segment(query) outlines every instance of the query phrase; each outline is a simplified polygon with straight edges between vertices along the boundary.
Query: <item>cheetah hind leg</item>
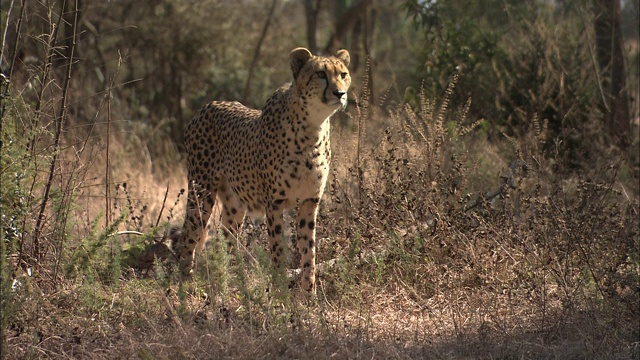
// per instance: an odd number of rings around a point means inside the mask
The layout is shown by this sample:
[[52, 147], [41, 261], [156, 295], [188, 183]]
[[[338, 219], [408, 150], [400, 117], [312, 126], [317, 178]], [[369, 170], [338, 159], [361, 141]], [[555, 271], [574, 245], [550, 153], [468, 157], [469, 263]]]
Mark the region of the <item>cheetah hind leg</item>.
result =
[[207, 238], [206, 227], [210, 217], [216, 194], [209, 189], [205, 189], [196, 183], [190, 182], [189, 186], [186, 215], [183, 227], [182, 236], [176, 239], [172, 239], [172, 249], [178, 260], [180, 271], [185, 278], [191, 275], [194, 264], [196, 250], [202, 249]]
[[238, 235], [242, 226], [247, 209], [245, 205], [233, 193], [227, 192], [222, 196], [222, 215], [220, 224], [226, 241], [227, 241], [229, 252], [232, 252], [233, 249], [238, 246]]

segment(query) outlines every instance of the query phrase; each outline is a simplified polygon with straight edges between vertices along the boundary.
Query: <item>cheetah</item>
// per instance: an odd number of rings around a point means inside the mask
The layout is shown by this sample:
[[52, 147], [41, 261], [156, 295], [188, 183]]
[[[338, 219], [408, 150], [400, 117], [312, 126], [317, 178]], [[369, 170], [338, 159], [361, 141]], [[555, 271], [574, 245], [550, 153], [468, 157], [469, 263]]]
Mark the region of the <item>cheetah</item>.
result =
[[195, 252], [203, 248], [206, 241], [206, 229], [216, 198], [222, 203], [221, 219], [222, 229], [227, 241], [238, 232], [246, 214], [254, 218], [266, 215], [271, 261], [274, 267], [281, 267], [283, 254], [283, 212], [297, 207], [296, 219], [297, 233], [296, 245], [301, 257], [301, 288], [314, 294], [316, 283], [316, 223], [318, 208], [328, 176], [331, 157], [330, 138], [330, 117], [347, 104], [347, 92], [351, 84], [349, 69], [350, 56], [347, 50], [340, 50], [333, 56], [315, 56], [307, 48], [296, 48], [290, 52], [290, 64], [294, 81], [277, 89], [261, 110], [251, 109], [237, 102], [214, 101], [206, 105], [186, 127], [185, 143], [188, 166], [188, 194], [186, 214], [181, 237], [172, 241], [172, 249], [178, 260], [180, 270], [184, 276], [189, 276], [193, 269]]

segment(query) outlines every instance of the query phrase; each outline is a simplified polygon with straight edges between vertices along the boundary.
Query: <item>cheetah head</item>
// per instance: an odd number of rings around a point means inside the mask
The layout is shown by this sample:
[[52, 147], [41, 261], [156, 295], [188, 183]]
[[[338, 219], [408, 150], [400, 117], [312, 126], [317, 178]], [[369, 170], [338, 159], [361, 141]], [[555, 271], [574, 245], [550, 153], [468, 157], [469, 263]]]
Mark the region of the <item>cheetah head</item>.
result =
[[312, 111], [325, 117], [329, 117], [337, 110], [346, 106], [347, 102], [347, 92], [351, 84], [351, 80], [348, 68], [350, 56], [347, 50], [339, 50], [334, 57], [313, 56], [310, 51], [305, 48], [296, 48], [290, 52], [291, 67], [294, 78], [294, 86], [297, 97], [308, 101]]

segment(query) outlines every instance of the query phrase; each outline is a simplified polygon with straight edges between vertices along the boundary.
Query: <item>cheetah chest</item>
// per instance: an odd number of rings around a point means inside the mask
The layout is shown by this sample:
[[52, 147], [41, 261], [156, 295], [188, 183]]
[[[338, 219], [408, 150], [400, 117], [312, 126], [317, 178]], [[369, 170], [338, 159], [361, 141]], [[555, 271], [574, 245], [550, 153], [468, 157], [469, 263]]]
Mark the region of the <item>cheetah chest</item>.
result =
[[312, 198], [320, 198], [323, 192], [329, 171], [330, 157], [330, 147], [327, 133], [321, 140], [314, 144], [307, 146], [296, 146], [287, 149], [282, 153], [283, 157], [273, 162], [279, 165], [274, 167], [268, 175], [270, 178], [268, 182], [269, 186], [268, 193], [270, 193], [273, 200], [284, 200], [286, 208], [295, 206], [296, 200], [302, 200]]

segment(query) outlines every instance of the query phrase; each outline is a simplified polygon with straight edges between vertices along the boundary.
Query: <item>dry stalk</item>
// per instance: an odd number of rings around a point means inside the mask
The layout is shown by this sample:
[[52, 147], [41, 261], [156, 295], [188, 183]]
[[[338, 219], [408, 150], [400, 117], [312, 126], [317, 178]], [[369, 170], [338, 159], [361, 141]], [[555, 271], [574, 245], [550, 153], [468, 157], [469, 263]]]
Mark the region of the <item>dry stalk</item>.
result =
[[369, 112], [371, 97], [369, 84], [371, 80], [370, 78], [371, 74], [370, 70], [370, 60], [368, 57], [365, 66], [365, 74], [363, 80], [363, 85], [362, 100], [357, 102], [356, 102], [358, 125], [358, 130], [356, 154], [356, 165], [355, 169], [358, 183], [359, 197], [361, 197], [363, 189], [363, 177], [361, 173], [362, 166], [361, 159], [362, 142], [363, 142], [362, 136], [365, 132], [366, 121], [369, 117], [370, 111]]
[[[24, 0], [22, 2], [21, 11], [18, 20], [16, 30], [16, 40], [13, 47], [12, 52], [11, 60], [9, 68], [9, 72], [3, 80], [5, 86], [2, 96], [2, 104], [0, 110], [0, 120], [4, 120], [4, 114], [6, 109], [4, 99], [8, 98], [10, 88], [10, 84], [16, 60], [20, 34], [26, 5], [25, 5]], [[4, 57], [4, 51], [6, 43], [6, 35], [8, 31], [10, 15], [13, 7], [14, 1], [11, 1], [9, 12], [7, 14], [7, 20], [4, 32], [4, 36], [0, 52], [0, 62]], [[0, 131], [2, 125], [5, 121], [0, 121]], [[0, 140], [0, 148], [2, 147], [2, 143]]]
[[[34, 161], [34, 170], [38, 172], [38, 164], [35, 150], [36, 138], [36, 129], [38, 129], [40, 119], [42, 112], [43, 101], [46, 89], [48, 84], [51, 65], [56, 46], [57, 40], [58, 28], [62, 17], [60, 17], [57, 24], [52, 23], [52, 11], [49, 7], [48, 16], [50, 24], [49, 38], [46, 44], [46, 58], [42, 69], [41, 80], [39, 80], [41, 86], [38, 93], [33, 119], [30, 126], [30, 139], [27, 146], [27, 152], [32, 155], [28, 157], [26, 167], [29, 167], [29, 162]], [[19, 256], [22, 261], [26, 261], [26, 255], [24, 252], [24, 245], [26, 238], [25, 233], [21, 237], [19, 248]], [[38, 178], [34, 175], [28, 192], [30, 200], [33, 196]], [[22, 224], [22, 228], [26, 228], [28, 217], [24, 217]], [[17, 44], [20, 37], [16, 37], [16, 50]], [[23, 2], [23, 12], [26, 5]]]
[[[63, 90], [60, 108], [60, 114], [56, 121], [56, 129], [53, 147], [53, 155], [50, 163], [47, 180], [45, 184], [43, 199], [41, 205], [34, 230], [33, 249], [33, 254], [36, 259], [40, 259], [41, 255], [40, 249], [39, 238], [41, 234], [45, 213], [53, 180], [55, 169], [60, 148], [60, 141], [63, 127], [67, 112], [67, 103], [69, 84], [70, 84], [76, 41], [76, 37], [78, 10], [78, 0], [76, 0], [74, 10], [74, 22], [72, 26], [72, 40], [66, 73], [67, 75], [64, 80]], [[62, 3], [61, 13], [61, 17], [64, 12], [66, 1]]]
[[164, 197], [162, 203], [161, 209], [160, 209], [155, 225], [156, 229], [157, 228], [161, 219], [166, 203], [169, 191], [170, 185], [168, 182], [167, 185]]
[[122, 62], [122, 58], [120, 56], [118, 60], [118, 65], [116, 69], [115, 74], [111, 77], [108, 88], [105, 95], [107, 102], [107, 127], [105, 143], [106, 141], [105, 181], [105, 229], [108, 228], [111, 221], [111, 202], [110, 187], [111, 183], [110, 168], [110, 148], [111, 126], [112, 121], [111, 116], [111, 107], [112, 91], [114, 88], [115, 81], [119, 73]]
[[110, 140], [111, 118], [111, 91], [113, 82], [113, 78], [106, 95], [107, 99], [107, 120], [106, 143], [106, 149], [105, 172], [105, 229], [108, 228], [111, 221], [110, 212], [111, 207], [110, 196]]

